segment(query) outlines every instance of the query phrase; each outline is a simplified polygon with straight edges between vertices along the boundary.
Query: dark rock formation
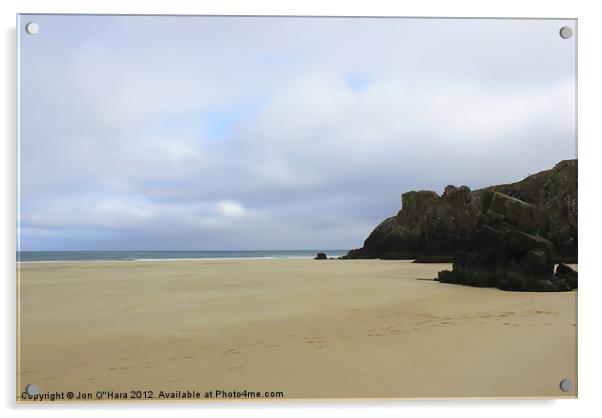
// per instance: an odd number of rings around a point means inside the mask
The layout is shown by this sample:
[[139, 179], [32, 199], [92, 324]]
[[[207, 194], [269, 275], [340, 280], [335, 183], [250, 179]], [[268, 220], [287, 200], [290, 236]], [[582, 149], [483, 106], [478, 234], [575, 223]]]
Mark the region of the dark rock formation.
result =
[[313, 258], [316, 260], [327, 260], [328, 258], [326, 254], [327, 253], [319, 252], [316, 257]]
[[577, 262], [577, 206], [578, 184], [578, 160], [565, 160], [560, 162], [552, 169], [529, 176], [522, 181], [510, 184], [490, 187], [490, 189], [532, 204], [541, 209], [541, 224], [540, 235], [554, 243], [556, 261]]
[[[516, 183], [494, 186], [471, 192], [467, 186], [458, 187], [448, 186], [441, 196], [431, 191], [413, 191], [402, 194], [402, 207], [397, 215], [386, 219], [372, 231], [360, 249], [351, 250], [346, 258], [417, 259], [427, 261], [454, 258], [458, 252], [471, 250], [478, 227], [495, 221], [495, 217], [502, 213], [507, 224], [512, 226], [515, 231], [546, 239], [553, 244], [551, 257], [554, 261], [577, 262], [577, 160], [566, 160], [559, 163], [552, 169], [532, 175]], [[481, 219], [491, 207], [487, 220]]]
[[466, 247], [476, 227], [479, 213], [479, 208], [472, 196], [470, 189], [465, 186], [458, 188], [448, 185], [441, 197], [431, 191], [413, 191], [402, 194], [402, 208], [396, 216], [386, 219], [374, 230], [366, 240], [362, 249], [352, 251], [348, 254], [350, 258], [412, 259], [429, 256], [453, 256], [457, 250]]
[[577, 273], [564, 264], [554, 275], [554, 245], [546, 239], [536, 235], [541, 228], [539, 210], [536, 206], [503, 194], [489, 190], [483, 194], [483, 212], [473, 238], [471, 248], [467, 251], [462, 251], [457, 254], [452, 271], [441, 271], [437, 279], [442, 283], [452, 283], [483, 287], [497, 287], [504, 290], [531, 291], [566, 291], [577, 287]]

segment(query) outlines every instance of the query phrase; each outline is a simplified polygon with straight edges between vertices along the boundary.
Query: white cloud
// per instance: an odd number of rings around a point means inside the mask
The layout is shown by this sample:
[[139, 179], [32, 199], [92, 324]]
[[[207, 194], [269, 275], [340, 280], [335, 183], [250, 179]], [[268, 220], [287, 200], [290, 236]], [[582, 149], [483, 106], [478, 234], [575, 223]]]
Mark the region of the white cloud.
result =
[[230, 200], [225, 200], [217, 203], [216, 206], [217, 211], [219, 214], [228, 218], [240, 218], [245, 216], [246, 212], [242, 206], [238, 203], [234, 201]]

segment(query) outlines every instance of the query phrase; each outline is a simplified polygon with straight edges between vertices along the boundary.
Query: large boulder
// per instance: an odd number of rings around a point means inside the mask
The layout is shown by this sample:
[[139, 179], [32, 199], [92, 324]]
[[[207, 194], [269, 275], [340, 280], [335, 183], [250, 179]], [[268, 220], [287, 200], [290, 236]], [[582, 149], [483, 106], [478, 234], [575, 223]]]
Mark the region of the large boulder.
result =
[[[490, 217], [507, 223], [522, 231], [533, 234], [539, 233], [543, 222], [540, 209], [534, 205], [501, 193], [489, 190], [483, 192], [481, 199], [481, 211]], [[490, 218], [490, 223], [494, 220]]]
[[566, 265], [561, 262], [556, 269], [555, 275], [557, 279], [565, 281], [569, 287], [573, 289], [578, 288], [578, 275], [577, 271]]
[[497, 199], [501, 203], [496, 205], [492, 203], [481, 218], [470, 250], [458, 253], [454, 262], [452, 271], [443, 271], [439, 273], [438, 280], [443, 283], [451, 283], [483, 287], [497, 287], [504, 290], [527, 291], [567, 291], [577, 287], [576, 272], [568, 267], [561, 264], [560, 270], [554, 274], [554, 244], [543, 237], [524, 232], [523, 228], [532, 232], [537, 230], [536, 223], [531, 224], [528, 215], [525, 220], [512, 216], [522, 212], [527, 213], [533, 209], [497, 193], [491, 196], [491, 203]]

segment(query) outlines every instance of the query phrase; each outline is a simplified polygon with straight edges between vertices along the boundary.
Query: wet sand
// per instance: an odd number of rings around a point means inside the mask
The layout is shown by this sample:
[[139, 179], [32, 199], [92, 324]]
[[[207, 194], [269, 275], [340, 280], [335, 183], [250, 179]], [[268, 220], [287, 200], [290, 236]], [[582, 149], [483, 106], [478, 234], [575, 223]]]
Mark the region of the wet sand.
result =
[[[451, 268], [449, 264], [413, 264], [407, 261], [282, 259], [278, 260], [212, 260], [21, 263], [19, 267], [20, 293], [19, 355], [17, 373], [18, 398], [27, 384], [35, 382], [41, 393], [60, 391], [92, 393], [110, 391], [131, 395], [131, 391], [152, 391], [154, 398], [162, 391], [229, 392], [233, 391], [282, 392], [284, 398], [357, 398], [414, 397], [443, 398], [470, 397], [576, 397], [577, 363], [577, 292], [551, 293], [523, 293], [441, 284], [432, 280], [440, 269]], [[559, 390], [559, 380], [570, 377], [575, 386], [568, 394]]]

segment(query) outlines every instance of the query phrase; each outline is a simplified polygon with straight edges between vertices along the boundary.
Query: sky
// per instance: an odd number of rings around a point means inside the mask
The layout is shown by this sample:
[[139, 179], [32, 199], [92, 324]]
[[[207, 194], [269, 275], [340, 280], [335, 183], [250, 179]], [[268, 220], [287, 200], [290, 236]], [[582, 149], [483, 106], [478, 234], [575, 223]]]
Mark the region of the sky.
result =
[[[575, 83], [576, 36], [566, 40], [559, 36], [560, 26], [576, 27], [573, 20], [507, 20], [459, 19], [106, 16], [21, 15], [19, 26], [19, 130], [19, 244], [21, 250], [162, 250], [343, 249], [359, 248], [374, 226], [401, 209], [400, 196], [404, 191], [426, 189], [440, 192], [449, 184], [479, 187], [516, 181], [565, 159], [576, 158]], [[26, 34], [23, 27], [32, 20], [41, 28], [35, 36]]]

